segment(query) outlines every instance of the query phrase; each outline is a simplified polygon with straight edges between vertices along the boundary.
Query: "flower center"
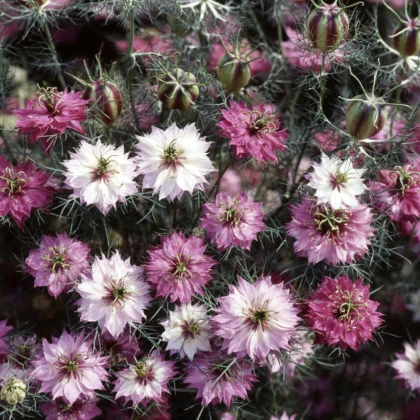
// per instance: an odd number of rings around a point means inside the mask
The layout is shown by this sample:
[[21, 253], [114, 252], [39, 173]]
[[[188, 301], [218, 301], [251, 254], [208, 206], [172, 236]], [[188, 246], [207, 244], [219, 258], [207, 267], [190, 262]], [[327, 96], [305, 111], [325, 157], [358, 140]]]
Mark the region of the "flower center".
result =
[[65, 365], [65, 369], [70, 373], [78, 370], [78, 362], [75, 360], [68, 360], [66, 364]]
[[[397, 190], [400, 190], [401, 194], [404, 195], [405, 191], [418, 182], [418, 177], [420, 174], [419, 172], [414, 172], [410, 171], [411, 167], [409, 165], [407, 173], [405, 172], [403, 168], [398, 168], [400, 169], [395, 172], [397, 175], [396, 183], [395, 185]], [[415, 175], [416, 177], [413, 176]]]
[[125, 288], [123, 287], [119, 288], [115, 288], [113, 291], [113, 295], [115, 299], [124, 299], [127, 292]]
[[114, 309], [118, 311], [123, 309], [129, 297], [130, 293], [125, 286], [123, 279], [116, 280], [118, 281], [113, 281], [111, 285], [108, 289], [109, 294], [108, 295], [108, 304], [114, 307]]
[[138, 362], [135, 367], [134, 370], [137, 376], [143, 379], [147, 376], [147, 373], [148, 369], [146, 364], [145, 361], [140, 361], [142, 362]]
[[339, 172], [334, 176], [336, 177], [332, 177], [331, 181], [333, 185], [334, 188], [338, 188], [348, 181], [348, 175], [344, 173]]
[[322, 212], [318, 207], [315, 213], [316, 218], [314, 219], [314, 223], [318, 226], [318, 230], [322, 231], [325, 235], [329, 236], [335, 234], [339, 234], [340, 229], [340, 225], [347, 222], [349, 218], [346, 212], [343, 209], [335, 210], [328, 209], [325, 205]]
[[7, 191], [9, 195], [17, 194], [19, 193], [23, 193], [22, 187], [26, 183], [26, 179], [23, 178], [27, 176], [24, 172], [20, 171], [15, 174], [11, 168], [6, 168], [3, 176], [0, 176], [0, 178], [6, 181], [7, 185], [0, 190], [3, 192]]
[[183, 333], [185, 339], [193, 339], [196, 335], [200, 335], [200, 328], [197, 322], [196, 321], [189, 324], [186, 322], [183, 329], [184, 330]]
[[261, 132], [268, 133], [274, 131], [276, 127], [274, 120], [276, 116], [273, 114], [269, 115], [265, 113], [261, 114], [261, 112], [254, 110], [249, 113], [251, 126], [250, 131], [254, 134]]
[[103, 177], [107, 172], [109, 167], [110, 161], [111, 160], [101, 157], [98, 162], [98, 166], [97, 167], [96, 172], [99, 177]]
[[363, 301], [363, 297], [360, 295], [356, 297], [353, 297], [353, 291], [349, 292], [348, 290], [344, 290], [341, 294], [343, 298], [347, 300], [339, 305], [339, 316], [337, 320], [342, 321], [346, 319], [351, 321], [353, 315], [355, 314], [358, 320], [361, 316], [359, 310], [361, 308], [367, 308], [367, 303]]
[[49, 252], [46, 252], [43, 257], [43, 260], [48, 261], [51, 263], [51, 268], [53, 273], [55, 273], [59, 269], [63, 270], [69, 267], [70, 267], [70, 265], [67, 261], [66, 249], [64, 246], [60, 249], [56, 247], [51, 247], [49, 248]]
[[174, 271], [172, 275], [175, 277], [181, 278], [185, 278], [187, 275], [191, 278], [194, 276], [188, 268], [188, 258], [185, 262], [185, 257], [182, 255], [177, 255], [177, 258]]
[[264, 309], [260, 308], [257, 308], [252, 314], [250, 318], [253, 323], [262, 325], [268, 318], [268, 311]]
[[176, 162], [178, 158], [179, 151], [174, 147], [173, 143], [171, 143], [168, 148], [164, 150], [164, 158], [167, 163], [172, 164]]
[[56, 92], [57, 88], [53, 87], [50, 87], [46, 88], [39, 88], [38, 92], [39, 96], [39, 104], [42, 101], [45, 106], [50, 113], [50, 114], [55, 115], [59, 113], [59, 109], [56, 109], [57, 102], [57, 98], [59, 98], [59, 96]]
[[31, 354], [31, 347], [27, 345], [19, 345], [18, 348], [18, 352], [19, 356], [26, 358], [29, 358]]

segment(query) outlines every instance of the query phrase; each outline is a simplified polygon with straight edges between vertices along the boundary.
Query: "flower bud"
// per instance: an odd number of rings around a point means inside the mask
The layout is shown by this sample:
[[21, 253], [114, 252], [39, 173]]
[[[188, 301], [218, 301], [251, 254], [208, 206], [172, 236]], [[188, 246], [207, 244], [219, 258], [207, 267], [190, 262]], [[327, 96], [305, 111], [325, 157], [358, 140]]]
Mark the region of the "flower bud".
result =
[[112, 124], [117, 120], [121, 113], [123, 103], [122, 96], [117, 86], [113, 83], [101, 79], [100, 81], [94, 82], [88, 85], [85, 89], [83, 96], [84, 99], [90, 99], [90, 106], [94, 106], [101, 117], [104, 124], [108, 125]]
[[173, 73], [168, 72], [168, 73], [159, 75], [159, 85], [157, 93], [158, 97], [166, 107], [172, 110], [179, 109], [184, 110], [189, 108], [193, 104], [194, 104], [199, 95], [199, 88], [194, 75], [181, 69], [177, 68]]
[[321, 3], [323, 4], [317, 7], [309, 16], [307, 20], [307, 34], [314, 47], [325, 53], [331, 52], [335, 50], [347, 34], [349, 26], [349, 20], [344, 10], [337, 6], [336, 1], [332, 4]]
[[235, 55], [228, 53], [223, 56], [219, 59], [217, 66], [217, 75], [221, 83], [222, 83], [228, 94], [232, 92], [238, 92], [244, 87], [248, 85], [251, 75], [251, 71], [248, 63], [243, 61], [239, 58], [239, 54]]
[[19, 379], [15, 378], [11, 378], [2, 387], [0, 395], [1, 399], [11, 405], [15, 405], [19, 403], [23, 402], [26, 396], [26, 385]]
[[350, 103], [347, 109], [346, 116], [346, 128], [349, 134], [354, 138], [358, 140], [363, 140], [371, 137], [377, 134], [384, 126], [388, 117], [388, 113], [386, 109], [384, 100], [382, 98], [370, 97], [363, 95], [358, 95]]
[[420, 21], [416, 19], [408, 19], [408, 20], [399, 24], [395, 29], [393, 33], [393, 44], [395, 49], [400, 53], [402, 57], [415, 56], [419, 54], [420, 48]]

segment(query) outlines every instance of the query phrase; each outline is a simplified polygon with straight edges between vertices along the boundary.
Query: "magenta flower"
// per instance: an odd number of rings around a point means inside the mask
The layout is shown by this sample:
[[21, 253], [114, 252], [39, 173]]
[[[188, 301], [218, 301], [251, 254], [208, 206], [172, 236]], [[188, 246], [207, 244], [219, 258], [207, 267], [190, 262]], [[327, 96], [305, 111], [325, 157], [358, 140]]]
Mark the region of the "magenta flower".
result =
[[253, 199], [244, 193], [235, 196], [231, 196], [224, 192], [219, 192], [216, 197], [215, 204], [208, 203], [203, 206], [205, 214], [201, 225], [206, 231], [212, 243], [215, 243], [219, 251], [223, 251], [234, 245], [250, 250], [252, 241], [257, 239], [257, 234], [265, 229], [266, 225], [263, 222], [263, 214], [261, 210], [262, 203], [254, 203]]
[[368, 246], [375, 230], [371, 225], [373, 217], [371, 210], [367, 205], [359, 203], [353, 209], [346, 209], [332, 210], [329, 205], [318, 205], [312, 199], [304, 198], [301, 204], [291, 206], [292, 220], [286, 226], [288, 235], [295, 238], [294, 251], [299, 257], [307, 257], [310, 263], [315, 264], [321, 261], [334, 265], [350, 263], [363, 257], [368, 251]]
[[41, 239], [39, 248], [30, 251], [26, 263], [28, 272], [35, 277], [35, 287], [40, 287], [47, 286], [50, 295], [56, 298], [64, 291], [68, 291], [73, 287], [75, 280], [88, 273], [89, 267], [89, 246], [84, 243], [68, 237], [67, 233], [63, 232], [55, 237], [44, 235]]
[[68, 405], [72, 405], [76, 400], [83, 397], [88, 398], [95, 396], [94, 390], [103, 390], [104, 388], [102, 381], [106, 381], [108, 377], [106, 369], [108, 358], [100, 356], [92, 351], [92, 339], [86, 337], [83, 331], [78, 334], [63, 332], [60, 338], [53, 337], [51, 345], [43, 338], [43, 355], [37, 360], [32, 362], [35, 367], [34, 377], [41, 382], [40, 392], [51, 392], [54, 400], [61, 397], [65, 400]]
[[169, 236], [163, 237], [160, 245], [148, 251], [149, 255], [148, 262], [144, 265], [147, 275], [147, 279], [157, 290], [156, 296], [168, 297], [171, 302], [189, 303], [194, 294], [204, 294], [203, 287], [210, 281], [212, 273], [211, 269], [217, 262], [204, 254], [206, 247], [202, 238], [198, 238], [193, 236], [186, 238], [183, 232], [178, 233], [174, 232]]
[[67, 92], [67, 88], [62, 92], [57, 92], [55, 88], [47, 88], [33, 101], [27, 100], [25, 109], [13, 111], [20, 117], [16, 125], [20, 133], [25, 134], [29, 134], [29, 143], [35, 144], [39, 138], [42, 146], [48, 155], [55, 144], [58, 136], [64, 133], [67, 129], [71, 129], [82, 134], [86, 134], [80, 123], [86, 120], [86, 107], [90, 101], [82, 99], [83, 92]]
[[261, 162], [278, 162], [276, 152], [287, 149], [284, 143], [288, 136], [285, 129], [280, 131], [280, 122], [274, 111], [272, 106], [263, 104], [255, 105], [251, 108], [244, 104], [231, 101], [230, 106], [227, 110], [222, 110], [222, 116], [221, 120], [217, 125], [221, 128], [220, 135], [231, 139], [230, 143], [232, 146], [235, 154], [238, 159], [252, 157]]
[[165, 361], [160, 353], [156, 349], [150, 354], [139, 361], [118, 373], [118, 378], [115, 384], [116, 399], [123, 397], [126, 401], [132, 401], [134, 405], [141, 404], [145, 406], [151, 401], [162, 403], [166, 402], [164, 394], [170, 392], [167, 385], [169, 381], [174, 377], [176, 372], [174, 368], [175, 362], [171, 361]]
[[405, 351], [404, 353], [396, 353], [397, 360], [392, 363], [392, 367], [397, 371], [397, 378], [404, 380], [406, 387], [412, 390], [420, 390], [420, 372], [419, 368], [420, 364], [420, 340], [417, 340], [412, 346], [408, 343], [404, 343]]
[[8, 326], [7, 324], [7, 320], [4, 320], [0, 321], [0, 357], [1, 359], [1, 355], [5, 355], [8, 354], [9, 348], [9, 347], [4, 339], [4, 338], [13, 328], [12, 326]]
[[114, 366], [122, 363], [124, 361], [129, 363], [133, 363], [137, 354], [140, 353], [139, 343], [137, 342], [136, 338], [132, 336], [130, 331], [126, 330], [115, 339], [110, 333], [106, 332], [101, 335], [96, 335], [94, 343], [95, 347], [100, 349], [102, 353], [110, 357], [111, 364], [114, 364], [113, 368], [114, 370], [119, 366]]
[[380, 170], [378, 176], [378, 182], [372, 181], [369, 186], [372, 192], [375, 205], [388, 214], [391, 220], [398, 222], [414, 221], [420, 217], [420, 164], [418, 163], [413, 165], [407, 164], [402, 167], [396, 167], [392, 170]]
[[296, 327], [300, 319], [297, 315], [299, 310], [295, 308], [288, 290], [283, 288], [283, 284], [272, 284], [271, 277], [260, 278], [254, 285], [238, 276], [238, 287], [229, 285], [229, 295], [218, 298], [220, 307], [216, 310], [218, 314], [212, 318], [215, 334], [223, 338], [223, 349], [229, 354], [238, 352], [240, 357], [246, 354], [254, 361], [262, 361], [272, 351], [278, 351], [282, 349], [290, 349], [289, 340], [297, 333]]
[[253, 384], [257, 379], [253, 372], [253, 367], [251, 362], [246, 359], [235, 359], [231, 360], [224, 355], [220, 355], [216, 353], [212, 353], [195, 358], [193, 362], [189, 362], [185, 370], [186, 374], [184, 381], [187, 385], [187, 388], [192, 388], [197, 390], [197, 398], [201, 398], [203, 407], [210, 404], [215, 405], [223, 403], [228, 407], [230, 407], [234, 398], [237, 397], [244, 399], [248, 399], [247, 392], [251, 389]]
[[96, 406], [99, 401], [97, 397], [86, 399], [79, 399], [69, 406], [66, 401], [59, 398], [54, 401], [41, 404], [39, 408], [45, 417], [45, 420], [90, 420], [98, 416], [102, 415], [102, 411]]
[[361, 345], [368, 340], [372, 340], [372, 333], [383, 323], [382, 314], [376, 311], [380, 303], [369, 299], [370, 286], [363, 286], [361, 278], [353, 282], [344, 274], [336, 278], [325, 277], [320, 285], [310, 297], [308, 317], [310, 326], [319, 334], [317, 338], [320, 343], [326, 343], [346, 349], [349, 347], [357, 351]]
[[29, 217], [32, 210], [39, 209], [44, 209], [51, 201], [55, 189], [52, 185], [50, 175], [42, 171], [38, 171], [33, 163], [27, 162], [14, 166], [0, 155], [0, 216], [5, 216], [10, 215], [15, 221], [19, 228], [23, 230], [23, 224]]

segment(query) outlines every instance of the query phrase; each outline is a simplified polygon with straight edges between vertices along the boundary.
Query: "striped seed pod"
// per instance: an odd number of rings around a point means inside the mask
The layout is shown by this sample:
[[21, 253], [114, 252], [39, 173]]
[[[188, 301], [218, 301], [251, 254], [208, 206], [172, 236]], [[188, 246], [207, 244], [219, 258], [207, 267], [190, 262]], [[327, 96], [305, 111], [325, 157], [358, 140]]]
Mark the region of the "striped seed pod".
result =
[[420, 50], [420, 21], [417, 19], [409, 19], [401, 23], [396, 27], [393, 33], [393, 44], [395, 49], [400, 53], [402, 57], [414, 56], [418, 54]]
[[115, 84], [105, 80], [102, 80], [88, 84], [84, 91], [83, 98], [90, 100], [90, 105], [95, 107], [103, 122], [107, 125], [113, 124], [121, 114], [123, 102], [121, 93]]
[[158, 76], [159, 84], [157, 93], [158, 97], [166, 107], [172, 110], [178, 109], [181, 110], [186, 110], [193, 104], [194, 104], [199, 95], [199, 88], [195, 76], [191, 73], [178, 68], [173, 73], [169, 72], [165, 74], [161, 74]]
[[336, 1], [332, 4], [323, 3], [314, 10], [309, 16], [306, 23], [308, 37], [312, 43], [313, 47], [318, 49], [324, 53], [331, 52], [335, 50], [345, 37], [348, 32], [349, 24], [349, 20], [347, 15], [342, 8], [337, 6]]
[[223, 85], [227, 92], [227, 94], [240, 91], [244, 87], [248, 85], [251, 75], [251, 71], [248, 63], [244, 61], [239, 58], [239, 54], [235, 55], [228, 53], [223, 56], [219, 59], [217, 66], [217, 75], [220, 81]]
[[375, 96], [369, 97], [365, 95], [357, 95], [349, 104], [346, 114], [346, 128], [349, 134], [354, 138], [358, 140], [363, 140], [371, 137], [377, 134], [384, 126], [388, 117], [388, 113], [385, 105], [385, 101], [381, 98], [376, 98]]

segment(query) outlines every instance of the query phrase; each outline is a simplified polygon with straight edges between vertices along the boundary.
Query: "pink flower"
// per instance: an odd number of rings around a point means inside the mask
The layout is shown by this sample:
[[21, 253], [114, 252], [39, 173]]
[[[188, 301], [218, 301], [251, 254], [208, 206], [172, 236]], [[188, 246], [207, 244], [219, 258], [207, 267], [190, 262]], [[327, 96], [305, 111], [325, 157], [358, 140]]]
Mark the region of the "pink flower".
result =
[[397, 371], [397, 378], [403, 379], [407, 387], [414, 391], [415, 390], [420, 390], [420, 373], [419, 369], [420, 363], [420, 340], [417, 340], [412, 346], [408, 343], [404, 343], [405, 351], [404, 353], [396, 353], [397, 360], [392, 363], [392, 367]]
[[170, 392], [167, 385], [169, 381], [174, 377], [176, 372], [174, 368], [175, 362], [171, 361], [165, 361], [160, 353], [155, 349], [149, 356], [146, 356], [135, 364], [129, 365], [129, 367], [118, 373], [118, 378], [115, 384], [116, 399], [123, 397], [126, 401], [132, 401], [134, 405], [141, 404], [145, 406], [151, 401], [159, 403], [166, 403], [164, 394]]
[[88, 398], [95, 396], [94, 390], [103, 390], [104, 388], [102, 381], [106, 381], [108, 377], [105, 367], [107, 367], [107, 357], [102, 357], [92, 351], [92, 340], [86, 337], [83, 331], [80, 334], [63, 332], [60, 338], [53, 337], [51, 345], [43, 338], [43, 355], [37, 360], [33, 362], [35, 368], [34, 373], [34, 377], [41, 382], [40, 392], [51, 392], [54, 400], [61, 397], [65, 400], [68, 405], [72, 405], [76, 400], [83, 397]]
[[420, 164], [418, 163], [413, 165], [407, 164], [402, 167], [396, 167], [392, 170], [380, 170], [378, 176], [378, 181], [374, 181], [370, 182], [369, 187], [372, 192], [375, 205], [380, 209], [388, 214], [391, 220], [399, 222], [400, 221], [404, 222], [409, 221], [413, 222], [420, 217]]
[[81, 313], [80, 320], [90, 322], [97, 322], [102, 330], [108, 332], [115, 338], [122, 334], [126, 325], [135, 325], [136, 322], [141, 324], [145, 316], [144, 310], [149, 306], [152, 299], [149, 293], [149, 284], [144, 280], [143, 267], [130, 265], [130, 259], [123, 260], [117, 250], [109, 260], [103, 254], [101, 259], [96, 256], [93, 263], [91, 276], [83, 278], [81, 283], [77, 287], [77, 292], [81, 295], [81, 299], [76, 303], [81, 307], [76, 311]]
[[350, 263], [363, 257], [368, 251], [368, 246], [375, 230], [371, 225], [373, 217], [371, 210], [368, 206], [360, 203], [352, 209], [345, 209], [333, 210], [327, 205], [318, 205], [312, 199], [304, 198], [301, 204], [291, 206], [292, 220], [286, 226], [288, 235], [295, 238], [294, 251], [300, 257], [307, 257], [310, 263], [315, 264], [321, 261], [334, 265]]
[[132, 336], [130, 331], [126, 330], [115, 339], [109, 332], [105, 332], [101, 335], [96, 335], [94, 343], [95, 347], [100, 349], [102, 353], [110, 357], [110, 360], [113, 365], [114, 370], [119, 366], [115, 366], [124, 362], [133, 363], [137, 354], [140, 353], [139, 343], [137, 342], [136, 338]]
[[211, 269], [217, 262], [204, 254], [206, 247], [202, 238], [198, 238], [193, 236], [186, 238], [183, 232], [178, 233], [174, 232], [169, 236], [163, 237], [160, 245], [148, 251], [149, 257], [148, 261], [145, 266], [148, 281], [156, 288], [156, 296], [168, 297], [171, 302], [189, 303], [194, 294], [204, 294], [203, 287], [210, 281], [212, 273]]
[[39, 248], [30, 251], [26, 263], [28, 272], [35, 277], [35, 287], [47, 286], [50, 295], [56, 298], [61, 292], [70, 290], [73, 287], [75, 280], [88, 273], [89, 267], [89, 246], [84, 243], [68, 237], [67, 233], [63, 232], [55, 237], [44, 235], [41, 239]]
[[98, 416], [102, 415], [102, 411], [97, 406], [99, 399], [95, 397], [88, 399], [79, 399], [69, 406], [65, 400], [59, 399], [55, 401], [41, 404], [39, 408], [45, 417], [45, 420], [90, 420]]
[[25, 109], [14, 111], [20, 118], [16, 126], [21, 134], [29, 134], [29, 142], [34, 144], [39, 138], [42, 146], [48, 155], [56, 142], [58, 136], [62, 134], [68, 129], [72, 129], [82, 134], [86, 134], [80, 123], [86, 120], [86, 107], [90, 101], [82, 99], [83, 92], [67, 92], [67, 88], [62, 92], [57, 92], [55, 88], [48, 88], [34, 101], [27, 100]]
[[10, 215], [15, 221], [19, 228], [23, 230], [23, 225], [26, 219], [28, 219], [32, 210], [39, 209], [45, 209], [52, 199], [53, 194], [55, 190], [51, 184], [51, 180], [50, 175], [42, 171], [38, 171], [33, 163], [27, 162], [14, 166], [0, 155], [0, 216], [5, 216]]
[[252, 157], [261, 162], [278, 162], [276, 151], [286, 150], [285, 141], [288, 137], [286, 130], [279, 130], [280, 122], [271, 105], [255, 105], [251, 108], [244, 104], [231, 101], [230, 106], [227, 110], [222, 110], [222, 116], [221, 120], [217, 125], [221, 128], [220, 135], [231, 139], [230, 143], [232, 146], [235, 154], [238, 159]]
[[283, 284], [272, 284], [271, 277], [262, 277], [254, 285], [239, 277], [238, 277], [238, 287], [229, 285], [229, 295], [218, 298], [220, 307], [216, 310], [218, 314], [212, 318], [215, 334], [223, 338], [223, 348], [229, 354], [238, 352], [240, 357], [246, 354], [254, 361], [262, 361], [272, 351], [276, 352], [282, 349], [290, 349], [289, 341], [296, 333], [296, 327], [300, 319], [297, 315], [299, 311], [295, 308], [290, 296], [289, 291], [283, 288]]
[[310, 297], [308, 317], [310, 326], [318, 333], [318, 341], [346, 349], [349, 347], [357, 351], [361, 345], [368, 340], [372, 340], [372, 334], [382, 323], [382, 314], [376, 311], [380, 303], [369, 299], [370, 286], [363, 286], [361, 278], [353, 282], [344, 274], [336, 278], [325, 277], [320, 285]]
[[223, 403], [229, 408], [236, 396], [243, 399], [248, 399], [247, 392], [251, 389], [253, 384], [257, 379], [254, 374], [252, 364], [249, 360], [243, 359], [229, 359], [225, 355], [214, 353], [195, 358], [193, 362], [189, 362], [185, 370], [186, 376], [184, 380], [187, 384], [187, 388], [195, 388], [197, 391], [197, 398], [201, 398], [203, 407], [211, 404], [215, 405]]
[[216, 197], [215, 204], [209, 203], [203, 206], [205, 214], [203, 219], [201, 225], [206, 231], [212, 243], [216, 244], [219, 251], [225, 250], [234, 245], [250, 250], [252, 241], [257, 239], [257, 234], [265, 229], [266, 225], [263, 222], [263, 214], [261, 210], [262, 203], [254, 203], [253, 199], [245, 193], [233, 196], [229, 196], [226, 192], [219, 192]]
[[7, 320], [4, 320], [0, 321], [0, 355], [5, 355], [9, 352], [9, 348], [4, 338], [13, 328], [12, 326], [8, 326], [7, 324]]
[[269, 419], [272, 420], [295, 420], [297, 415], [298, 414], [291, 415], [290, 417], [288, 416], [286, 411], [285, 410], [280, 418], [273, 416]]

